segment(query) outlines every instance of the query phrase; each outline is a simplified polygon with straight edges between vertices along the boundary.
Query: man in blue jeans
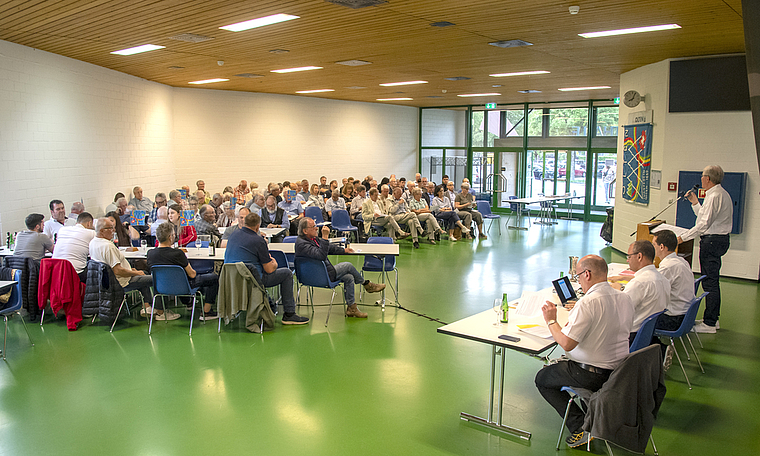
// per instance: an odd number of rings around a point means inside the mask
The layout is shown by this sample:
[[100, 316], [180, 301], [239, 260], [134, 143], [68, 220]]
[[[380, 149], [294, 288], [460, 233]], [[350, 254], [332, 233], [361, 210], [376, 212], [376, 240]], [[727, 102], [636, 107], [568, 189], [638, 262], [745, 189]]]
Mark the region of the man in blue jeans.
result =
[[265, 287], [274, 287], [279, 285], [284, 311], [282, 323], [286, 325], [302, 325], [309, 323], [309, 318], [297, 315], [295, 302], [293, 294], [293, 277], [291, 271], [287, 268], [279, 268], [276, 260], [270, 256], [266, 241], [259, 233], [261, 218], [257, 213], [249, 213], [244, 220], [244, 226], [237, 230], [229, 237], [225, 253], [225, 263], [243, 262], [257, 270]]
[[352, 264], [348, 262], [343, 262], [333, 266], [328, 259], [328, 254], [354, 253], [350, 247], [342, 248], [329, 242], [328, 237], [330, 230], [326, 225], [322, 230], [322, 238], [318, 237], [319, 229], [313, 219], [306, 217], [299, 222], [298, 229], [298, 236], [295, 246], [295, 257], [305, 257], [320, 260], [325, 262], [330, 280], [334, 281], [339, 280], [344, 283], [344, 294], [347, 307], [345, 316], [360, 318], [367, 318], [367, 313], [360, 311], [355, 302], [355, 283], [361, 283], [369, 294], [381, 291], [385, 288], [385, 284], [376, 284], [364, 279]]

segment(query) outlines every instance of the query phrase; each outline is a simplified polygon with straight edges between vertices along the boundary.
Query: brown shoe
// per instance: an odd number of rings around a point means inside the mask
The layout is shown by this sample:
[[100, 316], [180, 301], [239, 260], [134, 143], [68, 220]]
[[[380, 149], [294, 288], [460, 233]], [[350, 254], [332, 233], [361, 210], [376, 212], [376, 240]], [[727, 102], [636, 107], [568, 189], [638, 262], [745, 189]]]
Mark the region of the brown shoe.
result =
[[348, 306], [346, 310], [346, 317], [367, 318], [368, 314], [359, 310], [356, 304], [351, 304], [353, 305]]
[[385, 289], [386, 285], [384, 284], [378, 284], [370, 282], [368, 282], [368, 283], [364, 285], [366, 293], [374, 293], [379, 292]]

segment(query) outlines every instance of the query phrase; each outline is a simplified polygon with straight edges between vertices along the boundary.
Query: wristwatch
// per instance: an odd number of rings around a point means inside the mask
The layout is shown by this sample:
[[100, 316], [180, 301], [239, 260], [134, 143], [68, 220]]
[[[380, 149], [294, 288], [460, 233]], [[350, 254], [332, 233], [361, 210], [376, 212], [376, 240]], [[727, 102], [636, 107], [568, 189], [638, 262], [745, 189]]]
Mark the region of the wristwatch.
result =
[[556, 323], [556, 320], [551, 320], [547, 322], [547, 326], [551, 326], [551, 325]]

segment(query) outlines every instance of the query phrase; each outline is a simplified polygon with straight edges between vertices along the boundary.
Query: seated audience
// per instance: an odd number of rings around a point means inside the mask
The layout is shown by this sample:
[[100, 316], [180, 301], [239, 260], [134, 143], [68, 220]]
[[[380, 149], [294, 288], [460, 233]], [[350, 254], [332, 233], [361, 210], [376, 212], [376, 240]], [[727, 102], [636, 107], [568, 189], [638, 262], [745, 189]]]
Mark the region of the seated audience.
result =
[[196, 183], [197, 190], [196, 191], [196, 196], [198, 196], [198, 192], [203, 192], [203, 198], [199, 198], [199, 202], [202, 204], [208, 204], [211, 200], [211, 195], [205, 189], [205, 181], [199, 179]]
[[218, 220], [221, 215], [223, 214], [224, 210], [222, 207], [223, 201], [222, 195], [219, 193], [215, 193], [212, 197], [210, 203], [215, 212], [216, 219]]
[[184, 247], [191, 243], [196, 241], [197, 235], [194, 225], [181, 226], [182, 208], [178, 205], [169, 206], [168, 215], [169, 222], [174, 226], [175, 234], [175, 242], [177, 242], [180, 247]]
[[148, 213], [153, 209], [153, 204], [147, 197], [143, 197], [143, 191], [141, 187], [137, 186], [133, 188], [133, 193], [134, 197], [127, 204], [135, 207], [135, 209], [145, 211]]
[[[96, 236], [90, 241], [89, 250], [91, 259], [109, 265], [124, 291], [138, 290], [143, 298], [143, 308], [140, 313], [143, 317], [151, 315], [152, 291], [152, 277], [139, 270], [132, 268], [124, 255], [112, 241], [114, 230], [117, 225], [112, 217], [99, 218], [95, 223]], [[164, 312], [155, 308], [156, 320], [175, 320], [179, 318], [179, 314], [169, 311]]]
[[464, 237], [469, 233], [469, 229], [463, 225], [456, 211], [453, 209], [452, 204], [445, 194], [443, 185], [438, 185], [434, 191], [436, 196], [432, 200], [430, 207], [431, 210], [437, 218], [443, 219], [448, 224], [448, 235], [450, 240], [457, 241], [456, 237], [454, 235], [454, 226], [458, 226], [461, 230]]
[[261, 209], [265, 206], [265, 202], [266, 198], [260, 193], [256, 193], [246, 205], [246, 207], [251, 211], [249, 212], [260, 213]]
[[236, 205], [232, 205], [229, 201], [222, 203], [223, 213], [219, 217], [216, 222], [217, 226], [225, 228], [230, 226], [234, 223], [235, 219]]
[[234, 189], [233, 194], [237, 201], [243, 204], [250, 193], [250, 189], [248, 188], [248, 184], [246, 180], [241, 180], [238, 186]]
[[297, 219], [303, 218], [304, 209], [300, 202], [294, 200], [290, 193], [292, 192], [289, 188], [284, 194], [284, 200], [278, 204], [278, 207], [284, 210], [287, 217], [291, 222], [290, 225], [290, 234], [295, 235], [297, 231]]
[[421, 198], [422, 192], [419, 188], [414, 188], [412, 191], [412, 198], [409, 202], [409, 208], [417, 217], [420, 223], [425, 225], [425, 235], [427, 235], [431, 244], [436, 244], [436, 237], [445, 232], [439, 225], [435, 217], [431, 212], [425, 200]]
[[78, 215], [85, 211], [85, 207], [83, 203], [81, 202], [74, 202], [71, 207], [71, 211], [67, 218], [76, 221], [78, 217]]
[[628, 354], [628, 338], [634, 313], [632, 304], [629, 297], [609, 286], [607, 279], [607, 264], [600, 256], [587, 255], [578, 262], [578, 280], [585, 293], [570, 311], [567, 325], [563, 326], [557, 322], [557, 310], [554, 304], [548, 302], [542, 307], [543, 316], [554, 339], [567, 354], [567, 358], [544, 366], [535, 377], [535, 383], [539, 392], [561, 417], [566, 416], [566, 427], [571, 433], [565, 441], [571, 448], [586, 444], [590, 437], [588, 432], [583, 430], [585, 412], [573, 401], [566, 413], [570, 394], [561, 390], [565, 386], [582, 388], [592, 391], [599, 390], [613, 371]]
[[261, 210], [260, 219], [260, 223], [266, 228], [283, 228], [286, 230], [276, 236], [272, 236], [272, 242], [281, 242], [289, 231], [291, 223], [287, 214], [283, 208], [277, 206], [276, 201], [273, 195], [269, 195], [266, 200], [265, 207]]
[[104, 211], [106, 213], [113, 211], [117, 211], [118, 207], [116, 203], [120, 198], [124, 198], [125, 196], [122, 192], [117, 192], [114, 197], [113, 202], [107, 205]]
[[310, 189], [309, 182], [306, 178], [301, 181], [301, 189], [298, 194], [301, 198], [302, 201], [308, 201], [310, 196]]
[[331, 198], [326, 201], [325, 206], [325, 210], [331, 220], [332, 216], [332, 211], [337, 209], [341, 209], [346, 210], [346, 204], [344, 198], [343, 199], [337, 191], [333, 192]]
[[[468, 183], [461, 183], [461, 193], [456, 195], [454, 204], [458, 214], [464, 225], [470, 227], [472, 222], [474, 220], [478, 228], [479, 236], [482, 239], [488, 239], [483, 229], [483, 218], [481, 213], [477, 209], [477, 204], [473, 194], [469, 192], [470, 187]], [[450, 181], [451, 186], [453, 187], [453, 182]]]
[[303, 317], [296, 314], [296, 307], [293, 292], [293, 273], [287, 268], [278, 268], [277, 262], [269, 253], [266, 241], [259, 233], [261, 219], [258, 214], [249, 213], [245, 218], [243, 227], [234, 232], [229, 238], [225, 252], [225, 263], [243, 262], [251, 269], [255, 269], [262, 280], [262, 284], [266, 287], [275, 287], [279, 286], [284, 312], [282, 323], [286, 325], [301, 325], [309, 323], [309, 318]]
[[159, 243], [157, 248], [152, 249], [147, 252], [147, 262], [149, 267], [160, 265], [176, 265], [182, 267], [185, 271], [188, 277], [191, 288], [199, 288], [205, 300], [202, 313], [199, 317], [201, 321], [219, 318], [217, 314], [212, 308], [218, 293], [218, 276], [213, 272], [198, 275], [189, 262], [186, 254], [182, 250], [171, 248], [176, 239], [174, 229], [171, 223], [166, 222], [158, 226], [156, 232], [156, 236]]
[[199, 217], [195, 222], [195, 227], [197, 235], [206, 235], [210, 236], [210, 241], [217, 245], [223, 236], [219, 231], [215, 223], [215, 213], [213, 209], [210, 205], [205, 204], [199, 208]]
[[232, 233], [233, 233], [243, 226], [245, 217], [251, 212], [248, 208], [244, 207], [237, 210], [236, 221], [231, 226], [226, 228], [223, 234], [222, 239], [220, 246], [221, 248], [225, 248], [228, 240]]
[[[445, 195], [449, 198], [452, 203], [453, 205], [454, 203], [457, 195], [455, 191], [454, 181], [449, 181], [446, 185], [445, 191]], [[460, 218], [464, 218], [461, 216], [460, 214]], [[470, 226], [469, 224], [466, 226]]]
[[57, 240], [53, 254], [53, 259], [65, 259], [72, 263], [73, 266], [79, 276], [81, 283], [86, 283], [87, 277], [87, 263], [89, 256], [89, 243], [95, 236], [93, 215], [83, 211], [77, 218], [77, 224], [73, 226], [64, 227], [59, 230]]
[[377, 188], [372, 188], [369, 192], [369, 197], [362, 205], [362, 217], [364, 225], [365, 236], [369, 236], [372, 225], [380, 226], [386, 230], [388, 236], [395, 240], [397, 236], [401, 238], [409, 236], [409, 233], [404, 232], [399, 226], [395, 219], [387, 213], [382, 202], [380, 201]]
[[273, 196], [278, 204], [283, 201], [283, 197], [281, 195], [281, 190], [280, 186], [276, 184], [272, 184], [270, 187], [269, 191], [269, 195]]
[[117, 238], [113, 239], [116, 244], [121, 247], [128, 247], [132, 246], [132, 240], [136, 240], [140, 238], [139, 233], [127, 223], [121, 222], [121, 218], [117, 212], [113, 211], [106, 214], [105, 217], [111, 219], [114, 223], [114, 232]]
[[59, 229], [65, 226], [72, 226], [76, 224], [77, 221], [66, 218], [66, 213], [64, 204], [61, 200], [53, 199], [49, 204], [51, 219], [45, 224], [43, 232], [55, 243], [55, 237]]
[[381, 291], [385, 288], [384, 284], [376, 284], [364, 279], [351, 262], [342, 262], [333, 266], [327, 255], [337, 255], [355, 252], [350, 247], [342, 248], [335, 244], [330, 243], [328, 239], [331, 228], [324, 226], [322, 230], [322, 238], [318, 237], [320, 231], [313, 219], [304, 217], [299, 223], [298, 237], [295, 244], [295, 258], [304, 257], [324, 261], [331, 281], [341, 281], [344, 286], [344, 295], [347, 308], [345, 313], [347, 317], [367, 318], [367, 314], [359, 310], [355, 302], [355, 284], [359, 283], [363, 285], [368, 293], [373, 293]]
[[434, 197], [435, 199], [435, 184], [431, 182], [427, 182], [422, 188], [423, 191], [422, 196], [428, 205], [429, 207], [432, 203]]
[[164, 205], [165, 206], [158, 207], [156, 211], [156, 219], [151, 223], [150, 228], [150, 235], [154, 237], [156, 236], [156, 231], [157, 227], [163, 223], [168, 222], [168, 208]]
[[154, 207], [151, 211], [148, 219], [149, 223], [151, 223], [157, 220], [157, 213], [160, 207], [167, 207], [167, 201], [166, 194], [162, 192], [158, 192], [160, 193], [156, 193], [154, 200]]
[[396, 221], [399, 225], [406, 224], [410, 231], [413, 241], [413, 245], [415, 249], [419, 249], [418, 235], [423, 233], [423, 230], [415, 213], [411, 212], [408, 206], [403, 198], [401, 198], [402, 193], [402, 189], [398, 186], [393, 189], [393, 197], [388, 199], [391, 201], [391, 205], [389, 209], [389, 213]]
[[45, 223], [43, 214], [31, 213], [25, 219], [26, 230], [18, 232], [16, 236], [15, 245], [14, 256], [21, 257], [28, 257], [36, 260], [40, 260], [45, 257], [46, 252], [54, 252], [54, 244], [50, 237], [43, 232]]

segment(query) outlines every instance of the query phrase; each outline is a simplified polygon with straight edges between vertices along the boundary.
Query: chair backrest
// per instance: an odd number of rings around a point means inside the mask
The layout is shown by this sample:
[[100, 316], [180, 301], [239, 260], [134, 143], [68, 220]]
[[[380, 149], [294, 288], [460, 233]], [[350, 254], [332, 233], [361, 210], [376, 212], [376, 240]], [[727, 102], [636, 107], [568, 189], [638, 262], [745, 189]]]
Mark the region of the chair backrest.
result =
[[[510, 210], [513, 212], [520, 210], [520, 205], [516, 203], [509, 203]], [[517, 196], [508, 196], [508, 199], [511, 200], [517, 199]]]
[[[391, 255], [384, 256], [385, 264], [383, 268], [383, 261], [378, 257], [370, 255], [366, 255], [362, 270], [373, 271], [394, 271], [396, 258]], [[375, 236], [373, 237], [369, 237], [367, 241], [368, 244], [393, 244], [393, 239], [386, 237]]]
[[314, 206], [308, 206], [305, 210], [305, 216], [313, 219], [317, 223], [324, 223], [324, 221], [321, 208]]
[[272, 257], [277, 261], [278, 267], [279, 268], [289, 268], [288, 260], [285, 253], [281, 251], [274, 250], [270, 250], [269, 252]]
[[193, 295], [192, 291], [190, 287], [188, 278], [185, 271], [181, 266], [175, 265], [156, 265], [151, 267], [151, 273], [153, 281], [153, 285], [154, 289], [157, 294], [172, 295]]
[[[295, 243], [297, 238], [297, 236], [285, 236], [283, 240], [283, 243]], [[295, 254], [293, 253], [289, 253], [285, 255], [289, 263], [292, 264], [294, 263]]]
[[695, 278], [694, 286], [694, 290], [695, 296], [698, 292], [699, 286], [702, 281], [708, 276], [705, 275], [703, 275], [696, 279]]
[[690, 332], [695, 323], [697, 313], [701, 302], [710, 292], [704, 292], [703, 294], [695, 298], [691, 303], [685, 315], [681, 326], [678, 330], [679, 335], [676, 337], [680, 337], [686, 333]]
[[300, 283], [306, 286], [325, 288], [332, 288], [340, 282], [331, 282], [328, 273], [325, 263], [323, 261], [305, 257], [295, 257], [295, 269], [297, 278]]
[[344, 228], [353, 230], [354, 228], [350, 221], [350, 217], [347, 211], [342, 209], [337, 209], [332, 211], [332, 227], [337, 229], [340, 228]]
[[16, 270], [14, 275], [13, 280], [17, 282], [12, 288], [10, 297], [8, 301], [7, 305], [4, 309], [0, 310], [0, 315], [13, 313], [21, 309], [23, 304], [22, 295], [21, 270]]
[[653, 335], [657, 319], [665, 311], [661, 311], [648, 316], [642, 323], [638, 331], [636, 336], [629, 349], [629, 353], [633, 352], [646, 347], [650, 345]]
[[492, 214], [490, 205], [487, 201], [483, 201], [479, 200], [480, 201], [476, 201], [478, 213], [479, 211], [483, 216], [487, 216]]

